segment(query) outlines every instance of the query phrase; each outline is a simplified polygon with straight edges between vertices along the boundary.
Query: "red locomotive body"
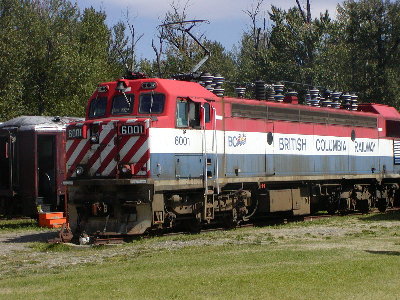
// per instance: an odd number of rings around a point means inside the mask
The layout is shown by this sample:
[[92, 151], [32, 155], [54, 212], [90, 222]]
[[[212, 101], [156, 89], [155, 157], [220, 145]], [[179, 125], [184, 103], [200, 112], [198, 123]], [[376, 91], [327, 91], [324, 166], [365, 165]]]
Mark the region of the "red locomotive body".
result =
[[[71, 123], [67, 128], [66, 156], [69, 191], [69, 214], [71, 227], [81, 232], [103, 234], [141, 234], [148, 230], [169, 228], [181, 223], [195, 229], [202, 223], [221, 221], [231, 225], [253, 217], [282, 213], [297, 215], [309, 214], [311, 210], [326, 209], [330, 211], [359, 209], [365, 211], [374, 206], [384, 210], [387, 205], [393, 203], [400, 176], [400, 114], [393, 108], [384, 105], [364, 104], [357, 107], [348, 97], [341, 110], [334, 100], [330, 102], [312, 99], [309, 106], [297, 104], [297, 97], [292, 94], [282, 95], [283, 88], [279, 87], [272, 101], [217, 96], [196, 82], [148, 78], [132, 78], [101, 84], [89, 100], [85, 122]], [[219, 94], [221, 89], [214, 89]]]

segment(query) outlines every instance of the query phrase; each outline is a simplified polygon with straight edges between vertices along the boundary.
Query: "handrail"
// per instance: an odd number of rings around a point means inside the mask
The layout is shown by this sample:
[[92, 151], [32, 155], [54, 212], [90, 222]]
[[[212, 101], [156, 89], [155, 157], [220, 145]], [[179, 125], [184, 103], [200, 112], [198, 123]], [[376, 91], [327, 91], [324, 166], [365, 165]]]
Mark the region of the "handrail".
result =
[[219, 167], [218, 150], [217, 146], [218, 144], [217, 135], [216, 116], [216, 111], [215, 107], [211, 106], [213, 111], [213, 147], [215, 144], [215, 181], [217, 190], [217, 194], [221, 193], [220, 192], [219, 179]]
[[203, 166], [203, 176], [204, 180], [203, 181], [204, 185], [205, 193], [204, 192], [205, 198], [208, 193], [208, 186], [207, 167], [207, 150], [206, 145], [207, 147], [206, 139], [206, 135], [205, 116], [205, 109], [202, 103], [201, 105], [202, 115], [202, 119], [201, 126], [203, 129], [203, 133], [202, 142], [204, 163]]

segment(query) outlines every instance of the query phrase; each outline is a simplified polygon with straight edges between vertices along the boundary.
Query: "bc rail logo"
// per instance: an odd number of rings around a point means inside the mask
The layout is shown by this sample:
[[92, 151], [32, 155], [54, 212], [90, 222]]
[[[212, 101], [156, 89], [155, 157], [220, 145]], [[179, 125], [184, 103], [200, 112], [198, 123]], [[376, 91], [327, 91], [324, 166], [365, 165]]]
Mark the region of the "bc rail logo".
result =
[[247, 141], [247, 138], [245, 134], [243, 133], [236, 136], [228, 136], [228, 146], [231, 147], [236, 147], [245, 145]]

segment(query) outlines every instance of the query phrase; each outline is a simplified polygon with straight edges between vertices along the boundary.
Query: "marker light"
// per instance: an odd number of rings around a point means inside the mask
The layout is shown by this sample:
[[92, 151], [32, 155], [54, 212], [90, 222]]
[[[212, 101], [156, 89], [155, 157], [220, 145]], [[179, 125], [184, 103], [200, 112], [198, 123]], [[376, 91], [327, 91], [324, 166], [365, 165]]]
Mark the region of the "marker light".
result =
[[99, 86], [97, 87], [97, 91], [100, 93], [104, 93], [108, 91], [109, 90], [109, 86], [107, 85], [103, 86]]
[[144, 82], [141, 84], [141, 88], [144, 89], [155, 89], [157, 86], [156, 82]]

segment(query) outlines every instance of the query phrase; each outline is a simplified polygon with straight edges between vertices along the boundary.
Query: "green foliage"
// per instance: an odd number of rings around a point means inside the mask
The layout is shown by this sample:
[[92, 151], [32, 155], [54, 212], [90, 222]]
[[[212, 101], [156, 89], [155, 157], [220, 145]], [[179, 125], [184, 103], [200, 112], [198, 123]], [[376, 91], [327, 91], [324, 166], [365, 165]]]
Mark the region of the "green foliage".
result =
[[[237, 62], [240, 68], [239, 78], [245, 78], [253, 80], [262, 79], [271, 82], [282, 80], [298, 82], [309, 85], [322, 86], [343, 91], [356, 92], [362, 101], [371, 101], [400, 107], [400, 2], [383, 0], [364, 0], [355, 2], [348, 0], [339, 6], [337, 20], [332, 20], [327, 12], [309, 22], [305, 21], [298, 8], [293, 8], [285, 10], [272, 6], [269, 15], [272, 24], [269, 29], [258, 29], [265, 33], [263, 37], [265, 46], [260, 48], [254, 47], [259, 35], [254, 28], [243, 35]], [[254, 25], [257, 16], [251, 15]]]
[[393, 2], [380, 0], [364, 0], [359, 2], [349, 1], [345, 1], [339, 8], [338, 23], [342, 31], [342, 37], [339, 41], [342, 49], [346, 48], [345, 62], [347, 66], [347, 72], [346, 76], [350, 87], [362, 95], [364, 99], [369, 99], [379, 103], [383, 103], [398, 106], [399, 102], [399, 87], [400, 81], [399, 74], [400, 70], [399, 66], [400, 60], [399, 54], [400, 34], [400, 1]]
[[104, 12], [98, 12], [91, 8], [81, 13], [77, 6], [70, 1], [62, 0], [25, 1], [8, 0], [0, 2], [0, 33], [2, 37], [0, 44], [0, 119], [4, 120], [13, 117], [23, 114], [32, 115], [83, 115], [87, 99], [100, 81], [114, 78], [121, 71], [113, 64], [109, 64], [110, 29], [106, 26], [105, 21], [106, 16]]
[[309, 23], [305, 23], [303, 18], [298, 8], [292, 8], [286, 11], [272, 5], [269, 15], [272, 25], [270, 29], [254, 29], [250, 32], [243, 34], [241, 50], [239, 57], [239, 63], [242, 73], [245, 77], [253, 80], [260, 79], [267, 80], [271, 82], [283, 80], [297, 82], [312, 85], [318, 84], [318, 70], [316, 62], [320, 54], [328, 33], [331, 24], [331, 20], [327, 12]]
[[[134, 36], [134, 28], [128, 24], [119, 22], [109, 29], [105, 22], [106, 12], [89, 8], [82, 11], [71, 0], [2, 0], [0, 4], [0, 103], [0, 121], [21, 115], [68, 115], [83, 116], [87, 100], [98, 83], [115, 79], [124, 75], [125, 66], [152, 76], [167, 78], [176, 73], [187, 73], [204, 57], [205, 51], [183, 31], [193, 24], [160, 27], [159, 35], [152, 44], [157, 58], [137, 60], [134, 53], [136, 43], [141, 38]], [[400, 107], [400, 1], [377, 0], [345, 1], [339, 6], [337, 19], [332, 20], [327, 12], [314, 19], [305, 19], [297, 7], [285, 10], [273, 5], [267, 13], [260, 10], [263, 0], [259, 0], [254, 10], [245, 12], [251, 19], [250, 29], [244, 33], [236, 50], [229, 52], [220, 43], [206, 39], [196, 25], [191, 31], [212, 55], [199, 71], [222, 74], [227, 81], [239, 83], [253, 82], [260, 79], [270, 82], [283, 80], [357, 93], [362, 101], [371, 101]], [[182, 6], [174, 2], [162, 21], [166, 23], [190, 19], [187, 10], [189, 2]], [[265, 18], [261, 21], [259, 15], [267, 15], [271, 23], [269, 27]], [[132, 36], [126, 36], [129, 28]]]
[[23, 95], [24, 91], [23, 83], [28, 76], [28, 72], [24, 62], [28, 56], [24, 39], [21, 37], [18, 26], [22, 12], [22, 6], [18, 0], [6, 0], [0, 2], [0, 35], [1, 37], [0, 42], [0, 119], [17, 116], [24, 111]]

